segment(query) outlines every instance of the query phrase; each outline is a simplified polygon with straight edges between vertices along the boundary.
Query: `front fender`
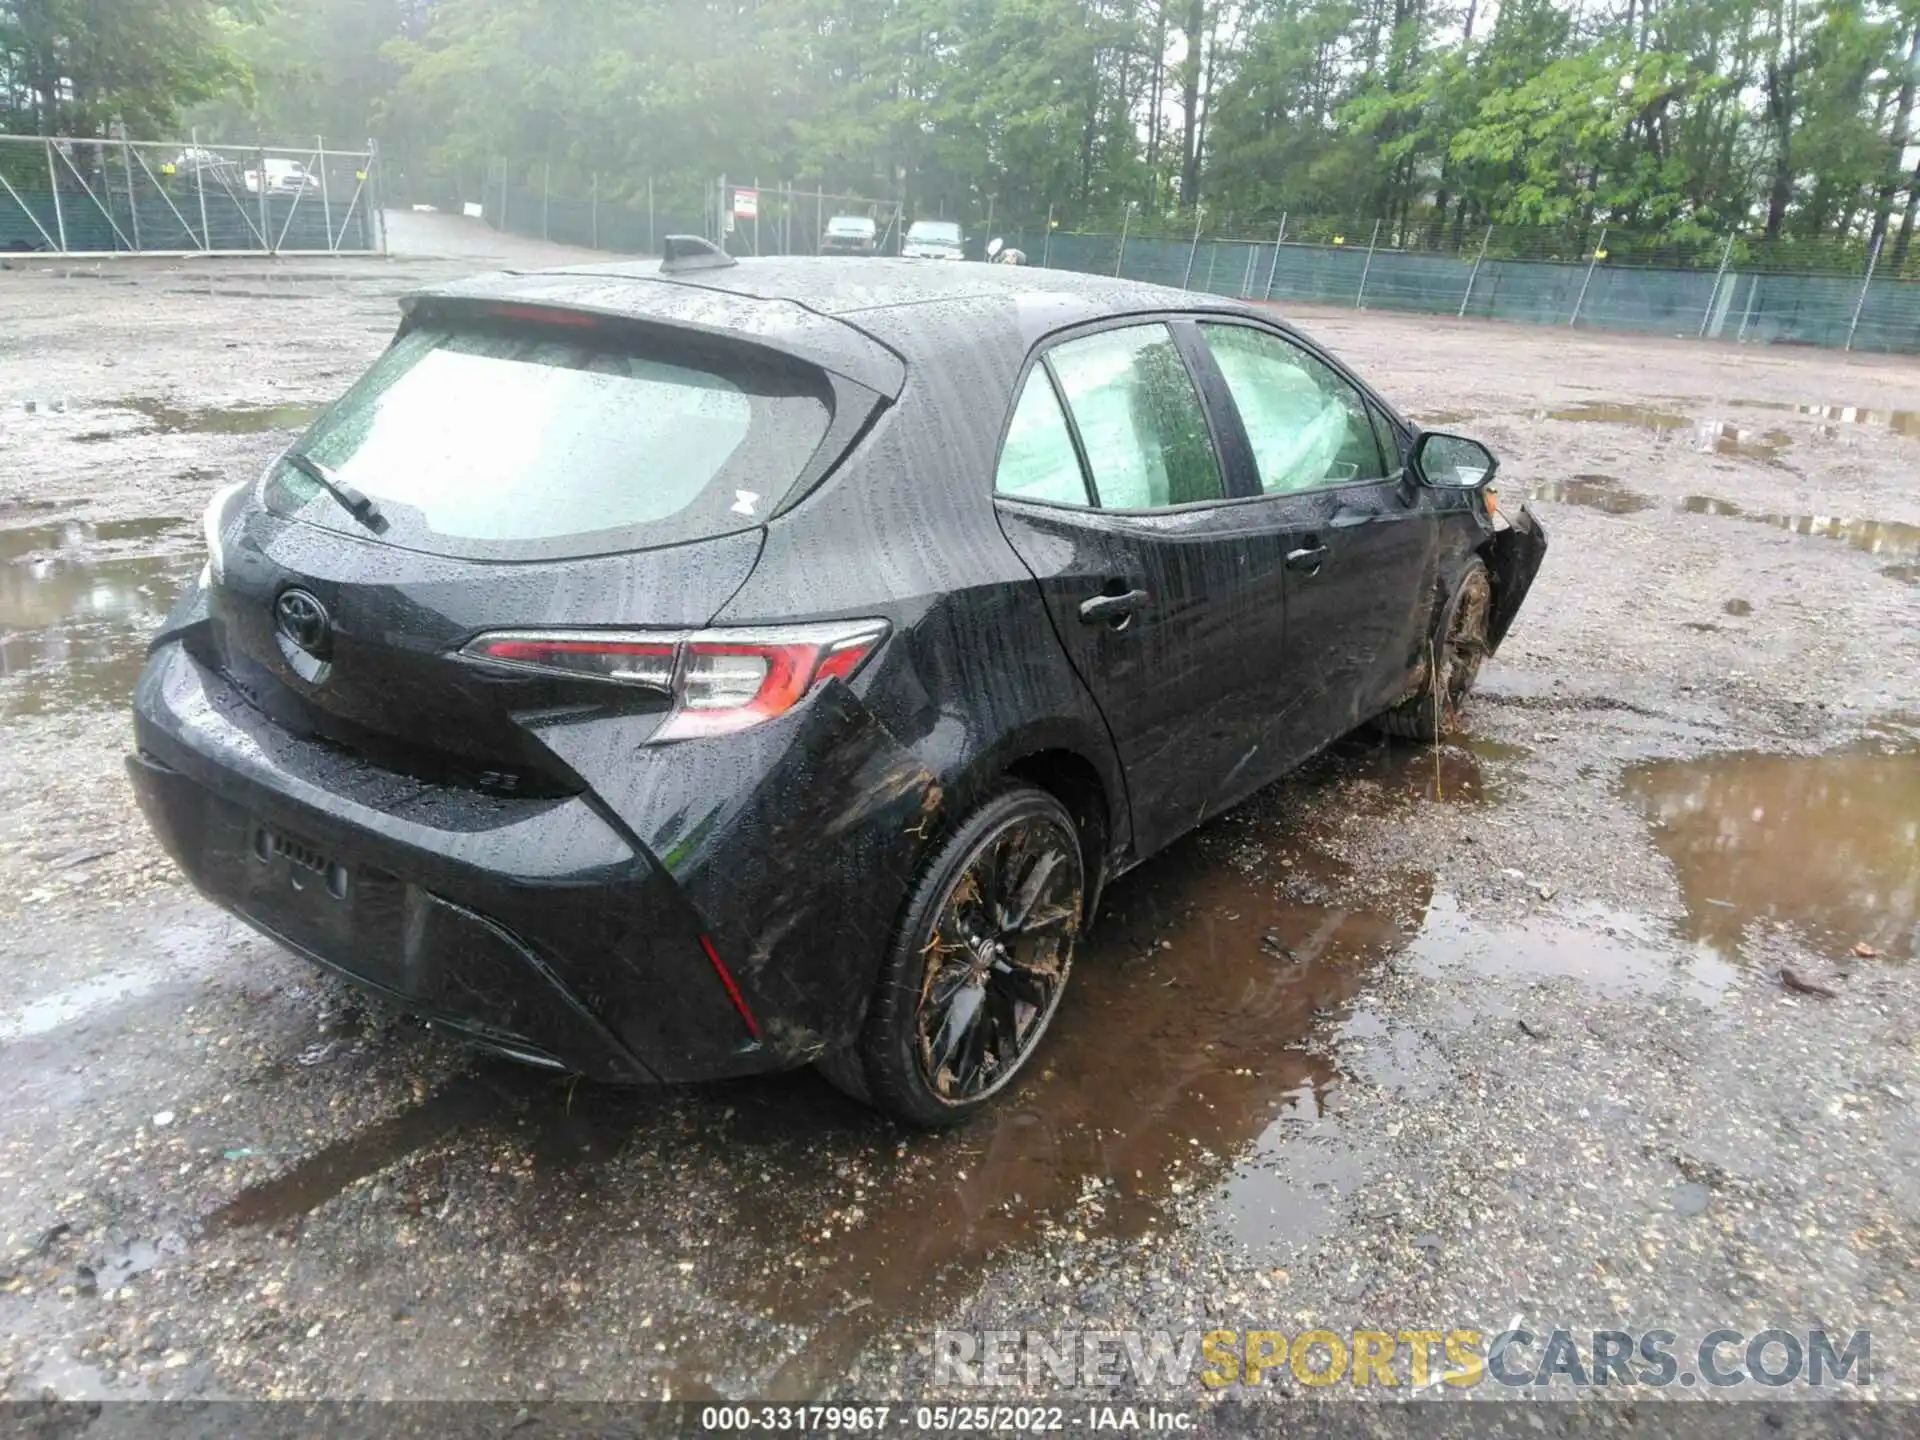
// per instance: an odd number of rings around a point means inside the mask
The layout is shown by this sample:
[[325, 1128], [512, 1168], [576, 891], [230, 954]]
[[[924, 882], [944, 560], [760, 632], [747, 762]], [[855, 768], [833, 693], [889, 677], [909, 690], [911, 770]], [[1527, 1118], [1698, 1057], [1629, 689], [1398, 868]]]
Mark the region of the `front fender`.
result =
[[1524, 502], [1515, 513], [1501, 512], [1506, 523], [1495, 530], [1480, 549], [1493, 581], [1492, 607], [1489, 617], [1488, 648], [1490, 653], [1498, 649], [1525, 599], [1547, 551], [1547, 539], [1544, 529]]

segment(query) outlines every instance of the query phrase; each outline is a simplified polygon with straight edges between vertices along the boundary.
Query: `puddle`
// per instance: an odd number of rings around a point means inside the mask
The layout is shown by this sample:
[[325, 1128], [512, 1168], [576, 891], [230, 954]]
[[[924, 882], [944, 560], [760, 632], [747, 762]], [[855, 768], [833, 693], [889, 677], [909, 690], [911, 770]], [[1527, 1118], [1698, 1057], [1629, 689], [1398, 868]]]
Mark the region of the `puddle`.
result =
[[[250, 405], [198, 408], [178, 407], [156, 399], [132, 399], [116, 403], [115, 407], [145, 416], [159, 433], [253, 434], [273, 430], [304, 431], [327, 406], [320, 404]], [[96, 432], [85, 439], [120, 439], [119, 432]]]
[[1578, 423], [1596, 423], [1626, 425], [1645, 429], [1669, 431], [1686, 429], [1695, 424], [1690, 418], [1682, 414], [1645, 405], [1602, 402], [1585, 402], [1569, 407], [1536, 411], [1533, 418]]
[[1658, 924], [1643, 917], [1590, 904], [1575, 909], [1571, 919], [1545, 917], [1494, 931], [1462, 912], [1453, 896], [1436, 894], [1423, 926], [1409, 947], [1408, 960], [1417, 973], [1439, 980], [1508, 980], [1554, 985], [1573, 982], [1606, 997], [1622, 999], [1654, 991], [1670, 991], [1707, 1006], [1715, 1003], [1737, 979], [1737, 969], [1711, 950], [1676, 951]]
[[1800, 535], [1839, 540], [1864, 553], [1894, 557], [1920, 555], [1920, 526], [1903, 523], [1831, 516], [1749, 513], [1734, 502], [1703, 495], [1689, 495], [1681, 501], [1678, 508], [1688, 513], [1741, 518]]
[[1755, 401], [1733, 401], [1734, 405], [1744, 408], [1777, 410], [1828, 422], [1886, 429], [1902, 435], [1920, 436], [1920, 411], [1884, 410], [1848, 405], [1789, 404], [1781, 402]]
[[146, 638], [164, 618], [199, 564], [199, 556], [173, 554], [104, 560], [91, 564], [48, 560], [0, 564], [0, 709], [13, 714], [55, 713], [82, 707], [121, 704], [129, 700], [143, 660]]
[[1780, 465], [1783, 453], [1793, 444], [1793, 437], [1785, 431], [1777, 430], [1757, 431], [1729, 422], [1708, 419], [1695, 423], [1693, 434], [1694, 448], [1700, 452], [1754, 459], [1770, 465]]
[[1741, 956], [1750, 925], [1769, 922], [1792, 929], [1838, 959], [1863, 940], [1886, 956], [1914, 959], [1920, 918], [1920, 748], [1884, 752], [1852, 752], [1812, 758], [1742, 754], [1679, 762], [1652, 762], [1629, 771], [1624, 786], [1654, 823], [1654, 839], [1678, 874], [1688, 913], [1683, 932], [1727, 959]]
[[1883, 568], [1880, 572], [1883, 576], [1908, 585], [1920, 584], [1920, 565], [1896, 565]]
[[1793, 442], [1793, 435], [1778, 429], [1760, 431], [1715, 418], [1695, 419], [1675, 411], [1647, 405], [1592, 402], [1564, 408], [1534, 411], [1533, 418], [1578, 423], [1595, 423], [1628, 426], [1672, 437], [1688, 431], [1692, 448], [1704, 454], [1716, 454], [1752, 459], [1771, 465], [1782, 465], [1781, 457]]
[[1730, 616], [1741, 617], [1750, 616], [1755, 608], [1751, 602], [1743, 598], [1730, 598], [1723, 605], [1723, 612]]
[[75, 550], [89, 545], [149, 541], [175, 534], [188, 535], [188, 521], [180, 517], [150, 517], [130, 520], [99, 522], [72, 520], [58, 523], [0, 530], [0, 564], [42, 553]]
[[1470, 422], [1482, 418], [1483, 412], [1468, 410], [1441, 410], [1437, 411], [1418, 413], [1413, 417], [1423, 429], [1433, 429]]
[[1581, 506], [1616, 515], [1632, 514], [1651, 508], [1655, 502], [1648, 497], [1624, 486], [1614, 477], [1598, 474], [1582, 474], [1560, 481], [1534, 487], [1527, 492], [1527, 498]]

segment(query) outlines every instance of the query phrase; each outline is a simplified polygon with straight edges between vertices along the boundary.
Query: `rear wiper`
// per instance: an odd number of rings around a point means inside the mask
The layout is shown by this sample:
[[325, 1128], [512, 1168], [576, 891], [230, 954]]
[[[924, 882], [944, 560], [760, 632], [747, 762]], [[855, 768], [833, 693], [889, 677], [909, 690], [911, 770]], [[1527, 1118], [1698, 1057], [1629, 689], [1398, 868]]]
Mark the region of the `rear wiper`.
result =
[[382, 533], [387, 527], [387, 523], [374, 500], [349, 483], [339, 479], [326, 467], [306, 453], [290, 450], [283, 455], [284, 461], [318, 484], [361, 524], [374, 533]]

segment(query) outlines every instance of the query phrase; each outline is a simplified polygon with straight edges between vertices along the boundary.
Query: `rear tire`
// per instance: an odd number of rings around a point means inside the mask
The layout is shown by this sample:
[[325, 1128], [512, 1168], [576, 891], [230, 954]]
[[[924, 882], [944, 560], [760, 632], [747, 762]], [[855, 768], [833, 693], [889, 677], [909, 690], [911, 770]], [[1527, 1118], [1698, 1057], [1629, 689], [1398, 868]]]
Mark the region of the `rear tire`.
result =
[[[960, 1123], [991, 1103], [1023, 1071], [1039, 1044], [1064, 992], [1085, 910], [1086, 884], [1080, 837], [1071, 815], [1056, 797], [1030, 784], [1011, 784], [977, 805], [925, 862], [901, 913], [856, 1052], [863, 1099], [897, 1119], [930, 1129]], [[830, 1082], [854, 1095], [842, 1057], [834, 1055], [821, 1065]]]
[[1375, 719], [1376, 727], [1392, 736], [1432, 744], [1457, 726], [1462, 703], [1473, 687], [1487, 651], [1492, 593], [1490, 575], [1484, 563], [1476, 557], [1471, 562], [1443, 613], [1431, 639], [1431, 658], [1423, 657], [1425, 673], [1418, 691]]

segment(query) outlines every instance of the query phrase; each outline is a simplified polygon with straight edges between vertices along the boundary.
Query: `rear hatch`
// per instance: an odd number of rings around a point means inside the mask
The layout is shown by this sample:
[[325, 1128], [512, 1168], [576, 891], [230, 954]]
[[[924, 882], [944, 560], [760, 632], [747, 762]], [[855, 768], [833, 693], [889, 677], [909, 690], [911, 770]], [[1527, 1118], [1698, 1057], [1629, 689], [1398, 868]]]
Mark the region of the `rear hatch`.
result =
[[681, 631], [704, 626], [746, 579], [758, 557], [766, 518], [825, 475], [884, 398], [762, 340], [560, 308], [457, 299], [416, 306], [395, 345], [214, 525], [219, 575], [210, 590], [202, 657], [279, 724], [424, 779], [523, 794], [567, 793], [581, 784], [529, 736], [527, 716], [631, 715], [637, 739], [671, 707], [663, 690], [470, 664], [459, 651], [479, 633]]

